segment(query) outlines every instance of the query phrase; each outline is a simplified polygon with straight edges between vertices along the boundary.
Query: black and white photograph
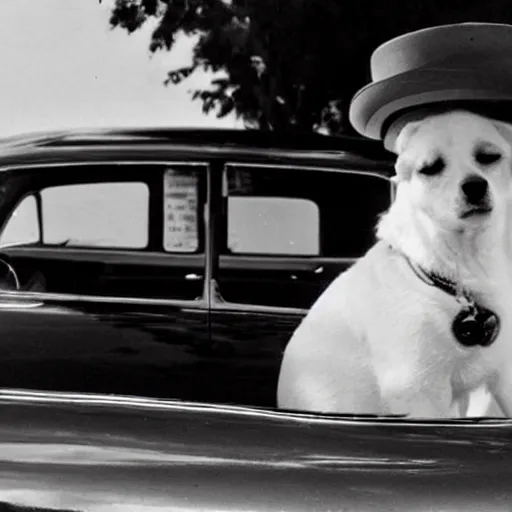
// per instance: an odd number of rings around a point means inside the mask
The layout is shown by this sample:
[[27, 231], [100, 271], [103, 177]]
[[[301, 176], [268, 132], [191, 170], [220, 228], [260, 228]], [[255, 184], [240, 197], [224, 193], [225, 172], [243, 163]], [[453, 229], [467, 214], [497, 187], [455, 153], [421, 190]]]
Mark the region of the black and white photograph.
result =
[[0, 0], [0, 512], [512, 512], [512, 5], [511, 1], [299, 0]]

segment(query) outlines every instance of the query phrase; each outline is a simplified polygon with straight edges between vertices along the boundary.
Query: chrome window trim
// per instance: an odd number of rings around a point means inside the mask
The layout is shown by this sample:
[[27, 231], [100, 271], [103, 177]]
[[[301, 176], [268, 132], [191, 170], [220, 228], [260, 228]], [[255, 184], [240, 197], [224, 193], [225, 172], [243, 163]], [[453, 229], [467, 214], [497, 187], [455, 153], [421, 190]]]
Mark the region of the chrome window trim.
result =
[[[207, 303], [203, 298], [191, 301], [176, 299], [162, 299], [112, 296], [103, 296], [72, 294], [42, 292], [20, 291], [22, 292], [0, 290], [0, 307], [5, 308], [11, 306], [14, 308], [18, 307], [22, 308], [26, 305], [22, 301], [34, 301], [42, 304], [46, 301], [67, 302], [79, 302], [110, 303], [133, 305], [147, 305], [172, 306], [191, 310], [205, 308]], [[17, 304], [18, 300], [21, 303]]]
[[[271, 262], [276, 261], [285, 262], [290, 265], [290, 272], [303, 270], [306, 262], [312, 263], [319, 266], [335, 263], [350, 264], [354, 263], [359, 258], [347, 257], [342, 257], [304, 256], [286, 256], [269, 254], [257, 255], [233, 254], [221, 254], [219, 257], [219, 268], [222, 268], [224, 262], [229, 264], [231, 269], [247, 269], [247, 266], [259, 262], [266, 266], [273, 266]], [[237, 263], [243, 260], [244, 265]], [[275, 270], [273, 267], [271, 270]]]
[[311, 164], [301, 164], [303, 163], [295, 164], [269, 163], [245, 162], [234, 160], [230, 160], [225, 162], [225, 167], [235, 166], [257, 168], [280, 168], [304, 170], [310, 170], [324, 172], [334, 172], [355, 174], [370, 175], [377, 177], [386, 181], [390, 181], [390, 178], [382, 173], [377, 172], [373, 170], [367, 171], [360, 169], [356, 169], [350, 168], [346, 169], [335, 166], [315, 166]]
[[195, 160], [136, 160], [118, 160], [114, 158], [113, 159], [99, 160], [95, 160], [90, 162], [64, 161], [46, 163], [30, 164], [17, 164], [2, 166], [0, 166], [0, 172], [4, 172], [18, 170], [45, 168], [76, 167], [89, 167], [94, 166], [117, 165], [123, 166], [134, 165], [149, 165], [153, 166], [172, 165], [193, 165], [210, 167], [209, 161]]

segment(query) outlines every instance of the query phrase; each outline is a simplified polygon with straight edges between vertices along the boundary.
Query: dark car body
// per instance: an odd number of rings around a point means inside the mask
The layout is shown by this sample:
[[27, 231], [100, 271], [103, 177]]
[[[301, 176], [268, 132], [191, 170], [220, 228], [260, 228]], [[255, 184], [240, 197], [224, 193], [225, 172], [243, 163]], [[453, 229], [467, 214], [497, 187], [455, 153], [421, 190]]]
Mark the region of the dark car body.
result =
[[231, 406], [119, 397], [12, 392], [0, 392], [0, 510], [5, 511], [178, 511], [398, 511], [508, 511], [512, 502], [511, 423], [501, 420], [425, 422], [392, 419], [356, 418], [298, 414]]
[[379, 214], [389, 206], [392, 196], [391, 175], [393, 158], [372, 141], [309, 135], [284, 136], [241, 131], [207, 130], [151, 130], [147, 129], [57, 133], [14, 138], [0, 143], [0, 257], [10, 265], [4, 276], [7, 283], [10, 271], [14, 272], [20, 289], [0, 292], [0, 387], [73, 392], [108, 393], [269, 407], [274, 407], [278, 373], [285, 345], [310, 305], [337, 274], [345, 269], [374, 242], [373, 228]]
[[368, 141], [307, 136], [285, 137], [252, 133], [149, 130], [54, 134], [13, 139], [0, 145], [0, 401], [0, 511], [18, 512], [189, 511], [510, 511], [512, 500], [512, 424], [507, 420], [410, 421], [405, 418], [309, 414], [275, 409], [276, 385], [282, 353], [291, 334], [321, 291], [373, 243], [373, 225], [392, 199], [392, 157]]

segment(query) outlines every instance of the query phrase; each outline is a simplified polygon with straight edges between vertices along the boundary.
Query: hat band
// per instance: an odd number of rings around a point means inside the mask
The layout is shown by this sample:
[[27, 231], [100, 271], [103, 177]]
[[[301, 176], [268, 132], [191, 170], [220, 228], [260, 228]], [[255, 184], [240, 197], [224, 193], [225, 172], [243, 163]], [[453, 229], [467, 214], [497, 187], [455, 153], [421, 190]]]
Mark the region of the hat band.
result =
[[396, 139], [406, 124], [420, 120], [430, 116], [437, 115], [454, 110], [465, 110], [481, 116], [505, 122], [511, 122], [512, 118], [512, 101], [507, 101], [477, 100], [473, 101], [455, 100], [424, 104], [420, 106], [410, 107], [399, 111], [395, 113], [383, 123], [382, 130], [382, 138], [385, 148], [390, 151], [394, 152]]

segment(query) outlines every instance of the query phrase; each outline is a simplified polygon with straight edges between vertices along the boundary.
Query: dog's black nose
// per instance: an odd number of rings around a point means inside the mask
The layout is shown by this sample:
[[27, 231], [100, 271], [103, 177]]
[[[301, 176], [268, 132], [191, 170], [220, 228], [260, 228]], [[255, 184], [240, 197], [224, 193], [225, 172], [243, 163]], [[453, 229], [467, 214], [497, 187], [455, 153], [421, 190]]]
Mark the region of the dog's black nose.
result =
[[462, 190], [466, 197], [469, 203], [474, 204], [480, 203], [485, 196], [487, 192], [488, 187], [488, 183], [485, 179], [478, 176], [472, 176], [464, 181], [461, 186]]

